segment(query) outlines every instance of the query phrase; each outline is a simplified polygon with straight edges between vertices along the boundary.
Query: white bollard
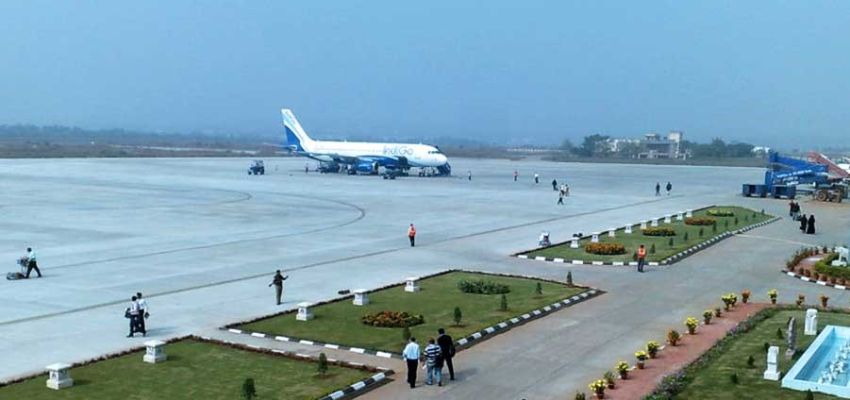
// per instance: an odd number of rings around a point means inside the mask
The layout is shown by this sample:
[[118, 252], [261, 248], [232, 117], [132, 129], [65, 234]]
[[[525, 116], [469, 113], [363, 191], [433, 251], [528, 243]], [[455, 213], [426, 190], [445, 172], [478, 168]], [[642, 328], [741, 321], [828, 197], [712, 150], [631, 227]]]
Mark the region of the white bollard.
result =
[[652, 219], [651, 222], [651, 227], [658, 227], [659, 225], [659, 220], [657, 219]]
[[664, 223], [668, 223], [668, 224], [672, 222], [672, 216], [670, 214], [666, 214], [664, 218]]
[[46, 384], [47, 387], [52, 389], [57, 390], [73, 386], [73, 379], [70, 378], [69, 370], [71, 365], [63, 363], [55, 363], [57, 364], [52, 364], [45, 367], [49, 374]]
[[690, 218], [693, 217], [693, 210], [691, 209], [687, 209], [686, 212], [686, 217]]
[[624, 233], [627, 234], [632, 234], [633, 232], [633, 226], [630, 224], [629, 224], [625, 226]]
[[811, 308], [806, 311], [805, 324], [804, 335], [812, 336], [817, 334], [817, 327], [818, 323], [817, 320], [818, 310]]
[[577, 238], [575, 237], [571, 239], [571, 242], [570, 247], [573, 248], [578, 248], [579, 246], [579, 238]]
[[616, 237], [616, 228], [610, 228], [608, 232], [608, 237], [612, 238]]
[[419, 291], [420, 289], [418, 282], [419, 278], [417, 277], [408, 277], [407, 279], [406, 277], [406, 282], [404, 290], [406, 292], [414, 293]]
[[591, 242], [594, 243], [598, 243], [599, 241], [599, 233], [597, 232], [592, 234]]
[[643, 230], [647, 228], [648, 221], [646, 220], [642, 220], [640, 224], [640, 229]]
[[146, 352], [143, 358], [143, 362], [154, 364], [165, 361], [168, 358], [164, 350], [165, 342], [160, 340], [152, 340], [144, 342], [144, 344], [146, 347]]
[[296, 320], [301, 321], [308, 321], [314, 319], [314, 315], [310, 309], [313, 304], [309, 302], [303, 302], [298, 304], [298, 311], [296, 316]]
[[779, 374], [777, 366], [777, 359], [779, 351], [779, 346], [770, 346], [767, 355], [767, 366], [762, 377], [766, 380], [779, 381]]
[[679, 221], [683, 221], [684, 219], [684, 213], [685, 212], [681, 211], [677, 213], [676, 218]]
[[358, 290], [354, 290], [354, 295], [353, 304], [359, 306], [363, 306], [369, 304], [369, 300], [368, 298], [367, 291], [364, 289], [356, 289]]

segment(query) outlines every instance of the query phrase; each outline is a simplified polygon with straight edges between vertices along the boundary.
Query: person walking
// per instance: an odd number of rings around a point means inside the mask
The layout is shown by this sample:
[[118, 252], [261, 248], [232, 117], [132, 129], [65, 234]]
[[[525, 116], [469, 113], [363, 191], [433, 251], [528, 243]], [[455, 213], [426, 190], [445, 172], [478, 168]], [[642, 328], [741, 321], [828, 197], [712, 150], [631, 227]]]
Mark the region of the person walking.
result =
[[513, 173], [513, 178], [514, 182], [517, 182], [518, 178], [518, 172], [516, 169]]
[[137, 300], [136, 301], [138, 305], [139, 311], [138, 326], [143, 335], [146, 335], [146, 319], [150, 316], [148, 306], [141, 292], [137, 292], [136, 296]]
[[450, 335], [446, 334], [444, 328], [438, 328], [438, 334], [437, 343], [440, 347], [443, 360], [448, 369], [450, 380], [455, 380], [453, 364], [452, 360], [456, 352], [453, 339]]
[[270, 287], [274, 285], [275, 286], [276, 300], [276, 305], [281, 305], [281, 300], [283, 288], [283, 281], [288, 280], [288, 276], [282, 276], [281, 271], [278, 269], [273, 277], [273, 279], [268, 286]]
[[661, 185], [660, 187], [660, 182], [657, 182], [655, 186], [655, 194], [656, 196], [660, 196], [660, 191]]
[[793, 220], [794, 215], [794, 211], [795, 207], [794, 202], [795, 201], [791, 200], [789, 202], [789, 218], [790, 216]]
[[557, 205], [564, 205], [564, 194], [562, 190], [559, 194], [559, 199], [558, 197]]
[[408, 344], [405, 347], [402, 354], [407, 366], [407, 381], [411, 389], [415, 387], [417, 375], [417, 370], [419, 361], [420, 353], [419, 345], [416, 342], [415, 337], [411, 337]]
[[472, 175], [471, 171], [472, 170], [468, 171], [468, 180], [471, 181], [472, 179]]
[[129, 333], [126, 337], [133, 337], [135, 333], [139, 331], [138, 326], [139, 307], [136, 296], [131, 296], [131, 305], [125, 311], [125, 315], [129, 316]]
[[808, 220], [805, 214], [802, 214], [800, 218], [800, 228], [801, 232], [806, 233], [807, 231]]
[[305, 170], [304, 168], [305, 174], [307, 174], [309, 173], [309, 164], [307, 163], [305, 163]]
[[415, 227], [413, 223], [411, 223], [408, 230], [408, 236], [411, 248], [415, 246], [415, 241], [416, 231]]
[[552, 184], [553, 191], [557, 191], [558, 189], [558, 184], [556, 179], [553, 179]]
[[642, 244], [638, 247], [637, 254], [637, 271], [643, 274], [644, 270], [646, 254], [646, 250], [645, 246]]
[[425, 361], [427, 370], [426, 379], [426, 385], [432, 385], [436, 379], [438, 386], [442, 386], [442, 355], [440, 346], [437, 345], [434, 338], [430, 338], [424, 352]]
[[666, 185], [666, 190], [668, 197], [670, 194], [672, 189], [672, 185], [671, 182], [668, 181]]
[[535, 173], [534, 174], [534, 182], [535, 184], [539, 184], [539, 174]]
[[26, 263], [26, 273], [24, 277], [29, 278], [33, 269], [37, 272], [39, 278], [43, 277], [37, 264], [37, 260], [35, 251], [30, 247], [27, 248]]
[[815, 216], [812, 214], [809, 215], [806, 232], [808, 234], [814, 235], [816, 233], [815, 226]]

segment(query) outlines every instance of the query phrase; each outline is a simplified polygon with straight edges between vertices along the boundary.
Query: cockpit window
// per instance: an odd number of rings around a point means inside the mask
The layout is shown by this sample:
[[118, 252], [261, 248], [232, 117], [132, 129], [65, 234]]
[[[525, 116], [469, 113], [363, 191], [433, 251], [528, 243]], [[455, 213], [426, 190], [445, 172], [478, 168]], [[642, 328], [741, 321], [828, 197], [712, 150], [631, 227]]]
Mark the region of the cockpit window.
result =
[[428, 154], [442, 154], [442, 152], [438, 149], [436, 150], [428, 151]]

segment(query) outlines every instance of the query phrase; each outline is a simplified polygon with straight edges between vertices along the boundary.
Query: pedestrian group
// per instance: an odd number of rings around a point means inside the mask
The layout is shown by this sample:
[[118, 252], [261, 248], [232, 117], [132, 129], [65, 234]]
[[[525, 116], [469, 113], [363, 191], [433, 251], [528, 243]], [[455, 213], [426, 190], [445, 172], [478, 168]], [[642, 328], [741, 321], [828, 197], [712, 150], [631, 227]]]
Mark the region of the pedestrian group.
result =
[[407, 381], [411, 389], [415, 388], [417, 379], [417, 370], [421, 364], [426, 373], [425, 385], [432, 385], [436, 382], [437, 386], [442, 386], [444, 382], [443, 377], [442, 370], [445, 365], [448, 369], [449, 377], [450, 380], [455, 380], [454, 368], [452, 360], [456, 352], [453, 339], [450, 335], [446, 334], [444, 328], [439, 328], [437, 339], [429, 338], [428, 343], [424, 350], [420, 352], [420, 348], [415, 337], [411, 337], [404, 349], [402, 354], [407, 366]]

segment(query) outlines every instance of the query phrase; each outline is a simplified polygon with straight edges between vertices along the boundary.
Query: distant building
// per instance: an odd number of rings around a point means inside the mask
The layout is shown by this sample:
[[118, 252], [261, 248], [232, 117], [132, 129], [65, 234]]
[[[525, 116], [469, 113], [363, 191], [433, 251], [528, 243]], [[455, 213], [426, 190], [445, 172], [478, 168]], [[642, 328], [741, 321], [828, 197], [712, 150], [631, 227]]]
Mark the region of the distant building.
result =
[[752, 155], [759, 157], [763, 157], [767, 155], [771, 149], [769, 148], [771, 147], [761, 146], [754, 146], [752, 150], [750, 151], [754, 154]]
[[682, 151], [681, 146], [684, 134], [680, 131], [671, 131], [666, 137], [653, 133], [646, 134], [640, 142], [645, 150], [638, 155], [638, 158], [651, 159], [665, 158], [670, 159], [682, 159], [686, 158], [686, 153]]
[[639, 139], [631, 139], [616, 138], [607, 140], [607, 145], [610, 152], [617, 153], [621, 152], [624, 148], [626, 146], [630, 144], [640, 144], [641, 140]]

